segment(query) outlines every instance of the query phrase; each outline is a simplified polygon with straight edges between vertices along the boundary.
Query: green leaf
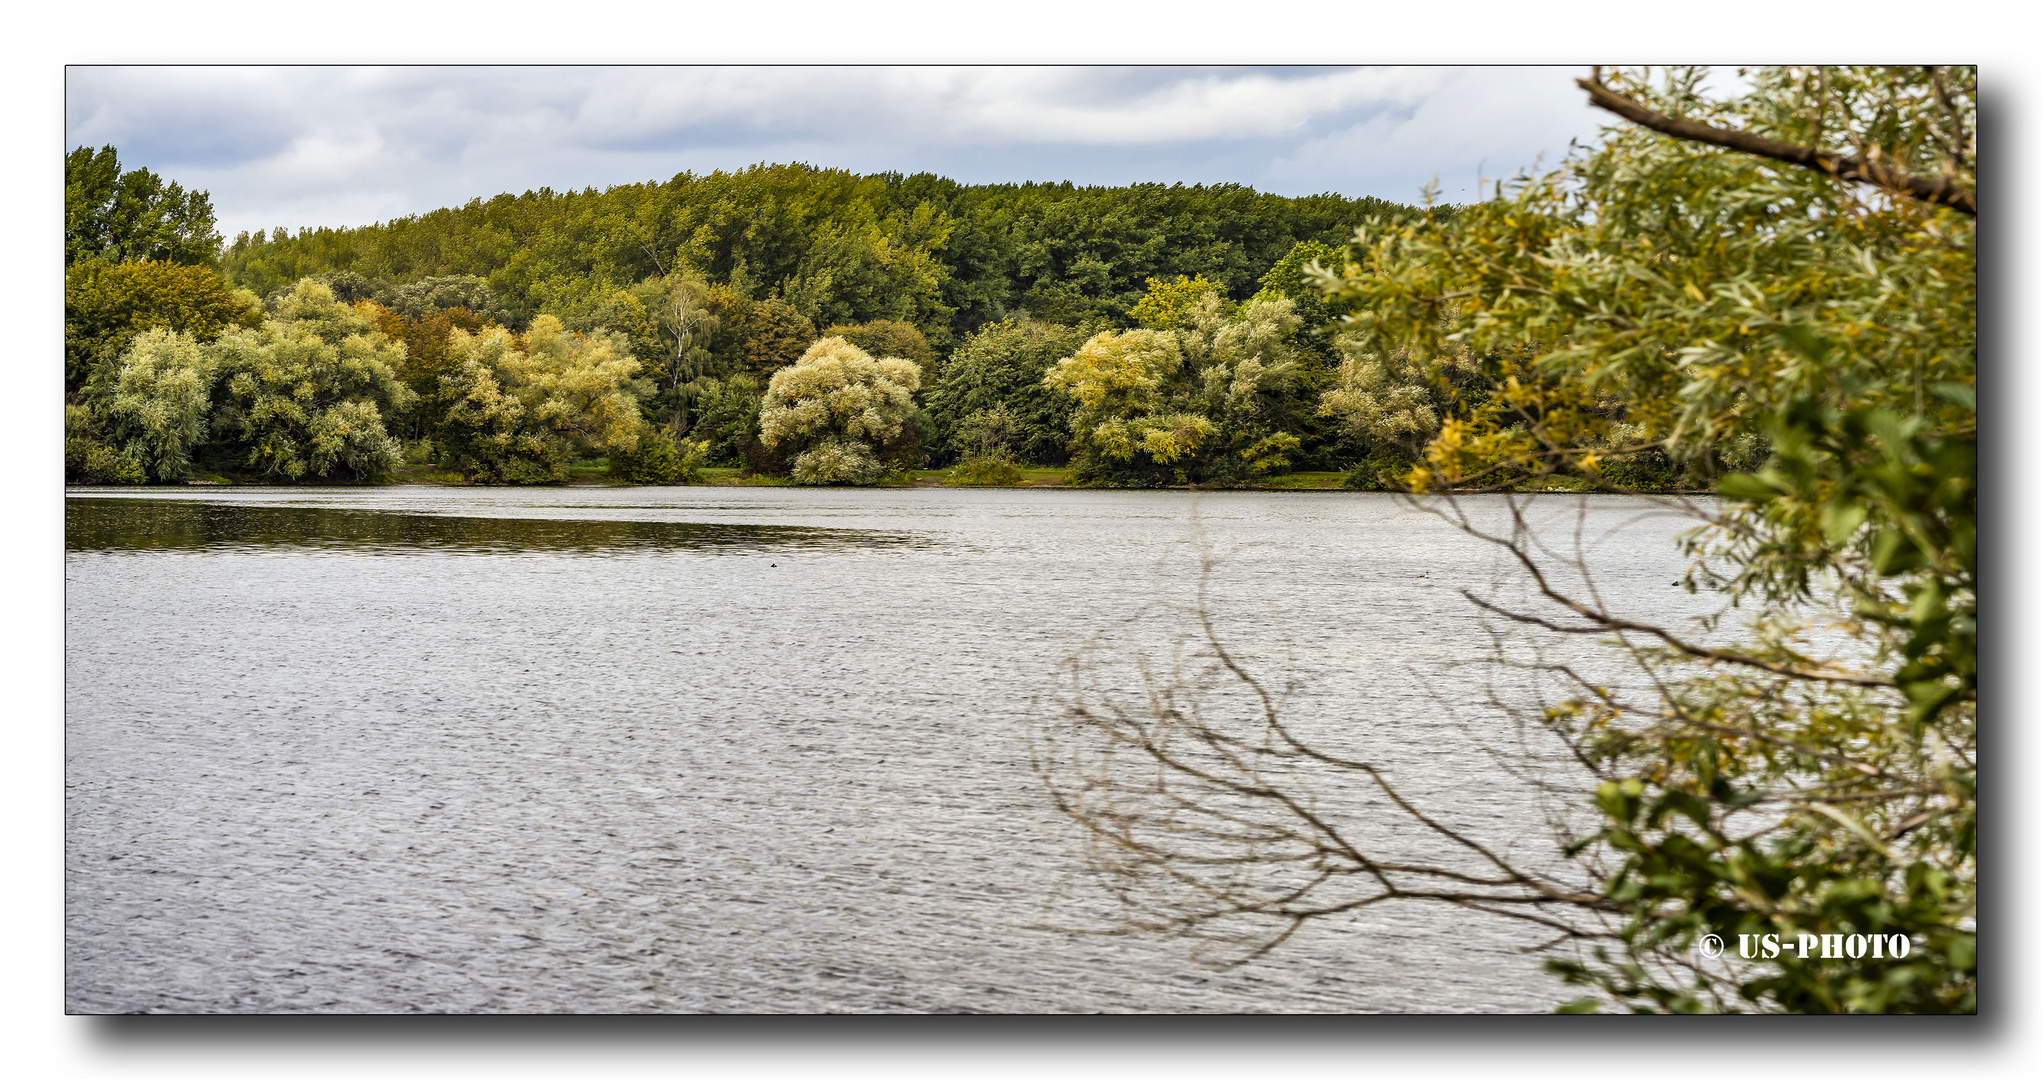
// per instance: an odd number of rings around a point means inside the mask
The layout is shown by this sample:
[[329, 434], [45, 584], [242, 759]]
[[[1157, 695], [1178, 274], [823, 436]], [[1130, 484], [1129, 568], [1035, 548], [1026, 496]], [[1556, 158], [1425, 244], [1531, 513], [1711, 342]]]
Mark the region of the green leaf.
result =
[[1749, 502], [1762, 502], [1776, 499], [1783, 493], [1781, 489], [1754, 474], [1744, 473], [1734, 473], [1724, 476], [1718, 483], [1717, 493], [1726, 498]]
[[1946, 953], [1950, 966], [1957, 971], [1970, 971], [1976, 967], [1976, 938], [1971, 935], [1955, 935], [1947, 947]]
[[1977, 409], [1976, 392], [1975, 386], [1960, 383], [1940, 382], [1933, 387], [1932, 391], [1936, 396], [1975, 413]]
[[1813, 328], [1803, 325], [1788, 327], [1781, 331], [1780, 337], [1790, 349], [1818, 364], [1823, 363], [1829, 355], [1831, 350], [1827, 342], [1821, 338]]
[[1821, 527], [1825, 538], [1831, 545], [1840, 546], [1856, 533], [1867, 517], [1867, 509], [1862, 503], [1851, 501], [1847, 502], [1831, 502], [1824, 505], [1821, 512]]

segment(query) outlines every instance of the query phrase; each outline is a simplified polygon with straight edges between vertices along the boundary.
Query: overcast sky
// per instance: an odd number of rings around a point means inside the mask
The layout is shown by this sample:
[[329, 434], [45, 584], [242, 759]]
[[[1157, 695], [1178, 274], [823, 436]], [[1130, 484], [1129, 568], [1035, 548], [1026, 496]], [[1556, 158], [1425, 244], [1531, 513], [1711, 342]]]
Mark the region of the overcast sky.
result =
[[800, 161], [858, 171], [934, 172], [967, 182], [1022, 181], [1240, 183], [1287, 196], [1331, 191], [1412, 202], [1435, 176], [1447, 201], [1475, 198], [1477, 182], [1565, 154], [1570, 139], [1592, 139], [1601, 122], [1563, 68], [1080, 68], [206, 67], [71, 67], [66, 78], [66, 146], [113, 144], [127, 167], [141, 166], [210, 192], [224, 237], [255, 227], [364, 224], [507, 192], [608, 186], [768, 162]]

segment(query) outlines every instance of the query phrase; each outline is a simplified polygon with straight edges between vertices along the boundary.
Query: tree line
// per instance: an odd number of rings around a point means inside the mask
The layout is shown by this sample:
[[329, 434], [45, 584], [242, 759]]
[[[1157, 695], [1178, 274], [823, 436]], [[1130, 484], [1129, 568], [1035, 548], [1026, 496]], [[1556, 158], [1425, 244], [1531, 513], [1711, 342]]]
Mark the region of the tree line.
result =
[[[558, 483], [577, 461], [603, 460], [618, 480], [676, 483], [708, 464], [779, 476], [884, 477], [927, 466], [955, 466], [965, 482], [1012, 482], [1023, 464], [1069, 466], [1077, 483], [1122, 486], [1237, 484], [1292, 470], [1344, 470], [1355, 488], [1400, 487], [1443, 422], [1480, 412], [1501, 358], [1468, 356], [1450, 371], [1422, 370], [1405, 355], [1375, 352], [1347, 327], [1355, 308], [1307, 282], [1309, 267], [1341, 265], [1347, 241], [1361, 224], [1450, 226], [1455, 213], [1331, 195], [1285, 199], [1234, 186], [963, 185], [927, 174], [862, 176], [794, 164], [577, 193], [527, 192], [358, 229], [278, 230], [218, 244], [207, 196], [120, 166], [113, 147], [67, 157], [67, 476], [76, 483], [175, 482], [200, 472], [281, 482], [377, 482], [401, 463], [436, 463], [476, 483]], [[764, 421], [779, 373], [842, 351], [828, 340], [918, 369], [896, 424], [862, 432], [856, 468], [795, 470], [811, 435], [782, 437]], [[315, 422], [360, 443], [348, 454], [285, 452], [275, 432], [257, 440], [232, 389], [278, 341], [310, 333], [326, 347], [300, 356], [289, 394]], [[1641, 488], [1697, 482], [1658, 452], [1615, 450], [1601, 476]], [[208, 401], [162, 400], [204, 382]], [[382, 364], [388, 373], [343, 374], [362, 364]], [[172, 429], [184, 448], [163, 451]]]
[[681, 273], [724, 286], [748, 301], [778, 299], [817, 327], [885, 319], [913, 324], [940, 353], [977, 328], [1018, 314], [1074, 326], [1093, 316], [1122, 321], [1153, 278], [1204, 277], [1236, 301], [1256, 291], [1261, 276], [1299, 242], [1343, 243], [1366, 219], [1419, 216], [1418, 209], [1371, 198], [1273, 196], [1237, 185], [1082, 187], [1068, 183], [967, 185], [927, 173], [866, 175], [791, 163], [578, 192], [526, 191], [359, 228], [278, 229], [237, 236], [222, 252], [222, 266], [231, 280], [264, 295], [304, 277], [346, 270], [390, 284], [466, 274], [484, 279], [516, 330], [540, 313], [553, 313], [574, 329], [605, 307], [630, 306], [617, 295], [649, 280]]

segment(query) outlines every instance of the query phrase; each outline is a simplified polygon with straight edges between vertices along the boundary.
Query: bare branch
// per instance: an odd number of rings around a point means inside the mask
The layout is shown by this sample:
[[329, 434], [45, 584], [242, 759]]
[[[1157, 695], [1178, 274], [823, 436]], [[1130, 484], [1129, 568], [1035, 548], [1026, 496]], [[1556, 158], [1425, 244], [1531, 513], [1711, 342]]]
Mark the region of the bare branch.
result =
[[1510, 610], [1483, 599], [1466, 590], [1460, 590], [1463, 596], [1476, 606], [1514, 621], [1565, 634], [1597, 634], [1628, 631], [1650, 634], [1675, 650], [1693, 658], [1748, 666], [1797, 680], [1827, 682], [1890, 689], [1894, 684], [1889, 680], [1856, 674], [1827, 672], [1784, 664], [1693, 644], [1677, 638], [1662, 628], [1600, 613], [1545, 587], [1542, 578], [1540, 582], [1542, 594], [1593, 622], [1588, 626], [1568, 626], [1528, 614]]

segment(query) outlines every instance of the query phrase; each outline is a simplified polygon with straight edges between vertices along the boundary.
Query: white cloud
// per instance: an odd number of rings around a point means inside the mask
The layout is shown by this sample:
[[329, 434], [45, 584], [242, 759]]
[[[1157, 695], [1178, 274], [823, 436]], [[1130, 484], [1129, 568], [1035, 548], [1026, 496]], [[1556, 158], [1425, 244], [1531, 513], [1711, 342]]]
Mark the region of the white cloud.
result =
[[955, 107], [927, 117], [953, 140], [1047, 144], [1111, 145], [1268, 137], [1294, 133], [1317, 119], [1363, 106], [1403, 104], [1419, 99], [1438, 77], [1428, 70], [1358, 69], [1282, 79], [1268, 74], [1211, 73], [1182, 78], [1126, 100], [1077, 100], [1040, 78], [1012, 78], [1004, 70], [965, 74], [969, 81]]
[[[1409, 111], [1380, 113], [1354, 125], [1301, 143], [1296, 149], [1273, 160], [1264, 178], [1271, 186], [1308, 187], [1318, 180], [1403, 177], [1417, 181], [1396, 199], [1415, 200], [1420, 183], [1436, 178], [1445, 201], [1461, 202], [1479, 197], [1480, 181], [1502, 180], [1534, 165], [1555, 166], [1565, 154], [1570, 140], [1590, 141], [1605, 118], [1591, 110], [1567, 71], [1547, 68], [1474, 68], [1455, 71]], [[1431, 173], [1413, 171], [1413, 165], [1431, 166]]]
[[1427, 177], [1470, 177], [1485, 159], [1492, 174], [1507, 172], [1596, 128], [1562, 69], [1341, 68], [756, 67], [748, 68], [279, 68], [82, 67], [69, 69], [66, 134], [68, 145], [113, 143], [131, 163], [211, 191], [224, 233], [279, 224], [358, 224], [525, 188], [603, 186], [768, 161], [802, 160], [863, 171], [928, 169], [970, 181], [1073, 179], [1082, 183], [1237, 182], [1288, 195], [1332, 190], [1410, 200]]

